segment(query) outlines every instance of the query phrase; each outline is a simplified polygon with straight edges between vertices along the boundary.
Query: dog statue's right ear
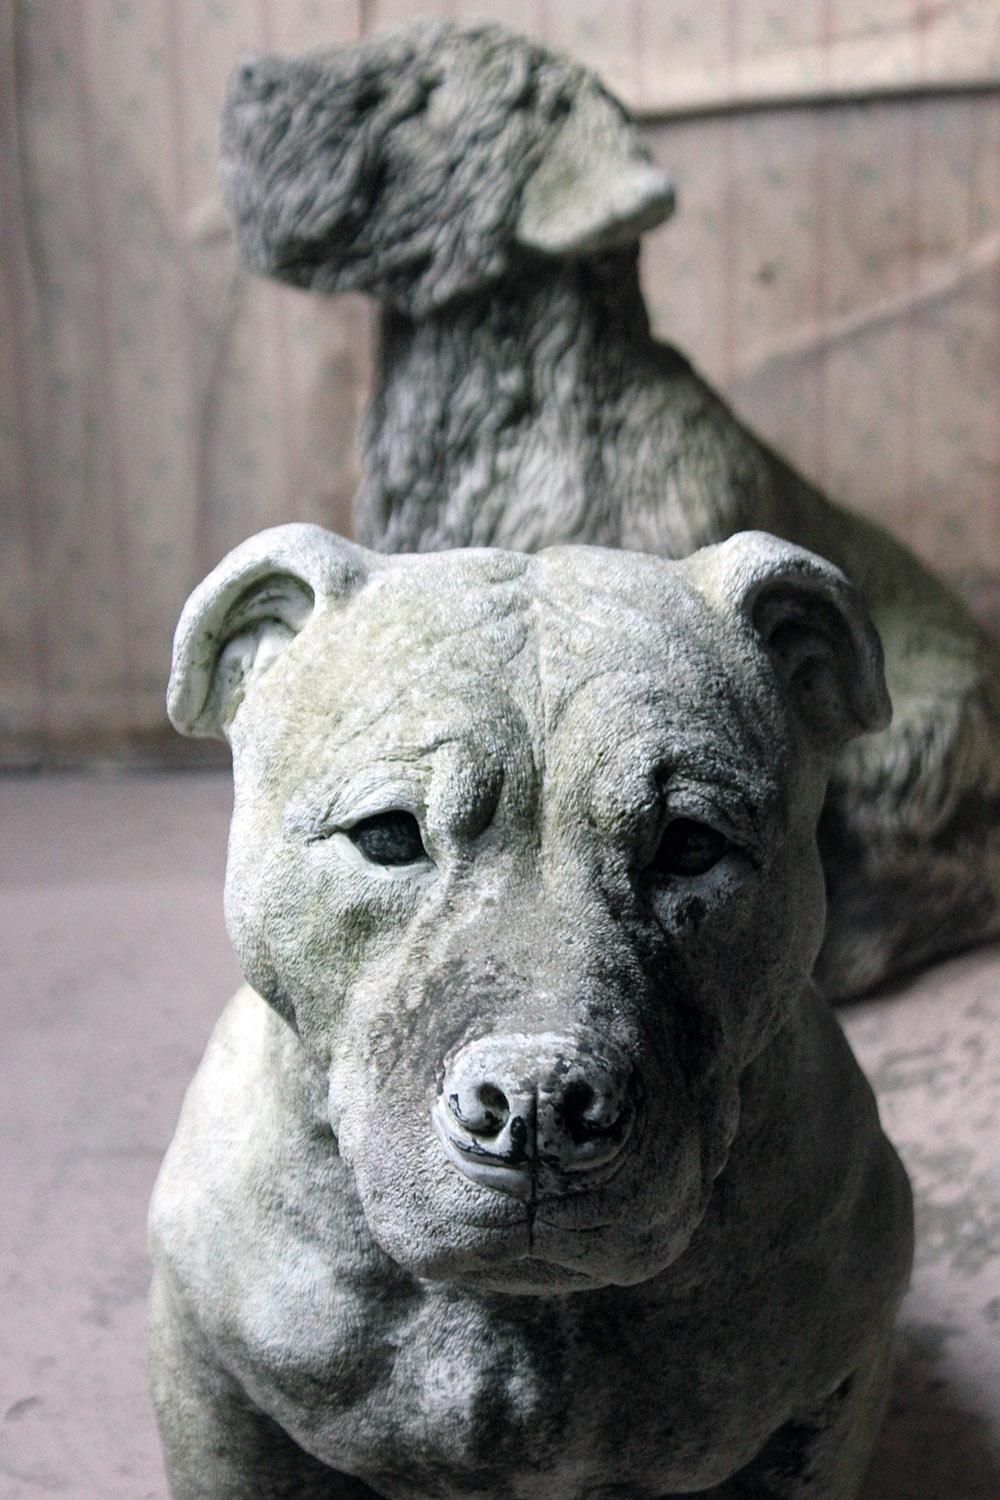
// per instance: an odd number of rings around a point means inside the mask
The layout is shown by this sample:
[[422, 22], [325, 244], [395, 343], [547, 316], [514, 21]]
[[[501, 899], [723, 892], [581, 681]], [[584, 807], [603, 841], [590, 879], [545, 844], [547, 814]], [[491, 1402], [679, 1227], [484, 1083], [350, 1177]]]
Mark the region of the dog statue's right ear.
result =
[[182, 611], [175, 635], [167, 704], [170, 720], [181, 733], [192, 736], [225, 738], [229, 725], [251, 682], [264, 673], [316, 613], [346, 596], [365, 580], [370, 558], [364, 549], [315, 525], [289, 524], [262, 532], [233, 549], [194, 591]]
[[815, 744], [835, 753], [852, 737], [887, 727], [893, 713], [885, 679], [882, 645], [862, 594], [832, 562], [767, 533], [747, 531], [695, 553], [681, 565], [692, 575], [704, 597], [740, 622], [765, 651], [791, 705]]
[[568, 114], [522, 192], [515, 237], [523, 247], [551, 256], [582, 256], [629, 243], [670, 216], [676, 198], [669, 180], [653, 165], [639, 133], [620, 108], [592, 79], [582, 81]]

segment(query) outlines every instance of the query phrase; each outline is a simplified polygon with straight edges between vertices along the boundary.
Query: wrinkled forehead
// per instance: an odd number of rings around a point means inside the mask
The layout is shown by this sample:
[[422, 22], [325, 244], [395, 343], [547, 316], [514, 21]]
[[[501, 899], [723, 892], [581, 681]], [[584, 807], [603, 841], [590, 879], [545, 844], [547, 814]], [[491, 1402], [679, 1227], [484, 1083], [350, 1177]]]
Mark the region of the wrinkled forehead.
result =
[[522, 687], [532, 677], [528, 661], [533, 645], [534, 578], [528, 558], [497, 552], [443, 554], [383, 560], [351, 599], [334, 602], [317, 613], [286, 655], [286, 666], [275, 685], [274, 709], [289, 716], [288, 752], [316, 760], [322, 745], [323, 758], [415, 757], [448, 741], [487, 734], [487, 721], [508, 717], [533, 696]]
[[736, 638], [687, 581], [680, 567], [657, 559], [584, 548], [559, 548], [533, 559], [500, 552], [468, 552], [385, 560], [355, 597], [322, 613], [297, 641], [280, 684], [294, 721], [293, 749], [306, 761], [417, 761], [445, 748], [454, 763], [464, 747], [479, 762], [528, 760], [566, 782], [593, 773], [624, 774], [627, 761], [638, 777], [654, 763], [683, 768], [702, 764], [754, 771], [774, 756], [766, 689]]
[[565, 783], [583, 745], [591, 776], [614, 801], [616, 786], [626, 794], [651, 774], [763, 789], [780, 775], [774, 748], [782, 742], [781, 710], [757, 649], [732, 619], [720, 616], [691, 584], [682, 565], [647, 556], [580, 547], [554, 549], [542, 559], [539, 614], [544, 621], [539, 652], [546, 730], [547, 762]]

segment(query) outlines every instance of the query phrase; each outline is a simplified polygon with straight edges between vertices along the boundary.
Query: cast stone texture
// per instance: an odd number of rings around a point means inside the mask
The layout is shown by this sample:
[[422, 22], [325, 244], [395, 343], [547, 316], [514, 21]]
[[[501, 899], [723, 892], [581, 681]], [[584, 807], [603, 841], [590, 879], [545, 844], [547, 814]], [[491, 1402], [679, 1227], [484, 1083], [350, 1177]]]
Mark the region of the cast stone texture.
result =
[[559, 546], [534, 556], [487, 548], [386, 558], [310, 526], [286, 526], [256, 536], [229, 555], [191, 596], [176, 633], [169, 712], [182, 732], [225, 736], [233, 749], [235, 800], [226, 887], [227, 926], [248, 982], [218, 1023], [154, 1193], [151, 1368], [170, 1481], [176, 1500], [269, 1496], [495, 1500], [658, 1500], [685, 1493], [847, 1500], [858, 1492], [890, 1385], [893, 1317], [908, 1277], [912, 1238], [908, 1179], [881, 1129], [873, 1096], [811, 974], [823, 930], [825, 895], [815, 829], [829, 772], [845, 739], [885, 724], [889, 710], [879, 642], [860, 594], [833, 565], [771, 536], [746, 532], [679, 562], [610, 549]]
[[531, 41], [495, 27], [468, 29], [428, 22], [346, 48], [294, 58], [249, 57], [234, 74], [221, 130], [223, 187], [243, 252], [256, 270], [317, 291], [364, 290], [383, 304], [377, 388], [369, 412], [357, 522], [361, 540], [389, 551], [484, 545], [532, 550], [559, 542], [599, 543], [679, 557], [748, 527], [769, 531], [830, 558], [863, 588], [883, 641], [895, 719], [882, 734], [846, 749], [834, 772], [821, 826], [831, 913], [817, 976], [831, 996], [856, 994], [931, 959], [997, 933], [1000, 917], [1000, 657], [958, 597], [886, 531], [829, 500], [744, 427], [676, 349], [652, 340], [638, 278], [637, 238], [671, 213], [673, 195], [625, 111], [590, 72]]

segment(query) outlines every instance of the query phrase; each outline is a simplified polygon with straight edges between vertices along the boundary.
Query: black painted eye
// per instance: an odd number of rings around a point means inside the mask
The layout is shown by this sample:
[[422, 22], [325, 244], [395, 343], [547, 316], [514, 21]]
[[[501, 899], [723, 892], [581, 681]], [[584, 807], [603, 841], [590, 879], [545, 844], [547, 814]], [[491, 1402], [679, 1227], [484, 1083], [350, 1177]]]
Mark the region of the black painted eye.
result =
[[662, 835], [657, 851], [646, 872], [654, 877], [693, 876], [704, 873], [716, 865], [732, 847], [731, 842], [722, 834], [710, 826], [691, 819], [679, 818], [668, 823]]
[[385, 866], [399, 866], [414, 863], [427, 858], [418, 821], [411, 813], [400, 810], [391, 810], [364, 818], [345, 831], [347, 835], [364, 856], [373, 863]]

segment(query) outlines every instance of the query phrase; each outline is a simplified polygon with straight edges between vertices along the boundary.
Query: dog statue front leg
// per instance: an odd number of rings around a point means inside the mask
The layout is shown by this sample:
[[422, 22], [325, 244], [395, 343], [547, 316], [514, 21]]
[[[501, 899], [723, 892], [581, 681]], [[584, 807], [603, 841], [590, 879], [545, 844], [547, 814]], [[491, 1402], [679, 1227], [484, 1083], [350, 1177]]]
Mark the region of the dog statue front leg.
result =
[[736, 1475], [709, 1493], [704, 1500], [854, 1500], [860, 1489], [889, 1394], [892, 1371], [892, 1346], [889, 1340], [864, 1367], [845, 1379], [819, 1406], [790, 1420], [774, 1433], [754, 1460]]
[[155, 1276], [150, 1298], [148, 1355], [154, 1400], [172, 1500], [376, 1500], [375, 1493], [356, 1479], [337, 1473], [299, 1448], [277, 1423], [255, 1408], [234, 1380], [215, 1362], [193, 1322], [162, 1275]]

